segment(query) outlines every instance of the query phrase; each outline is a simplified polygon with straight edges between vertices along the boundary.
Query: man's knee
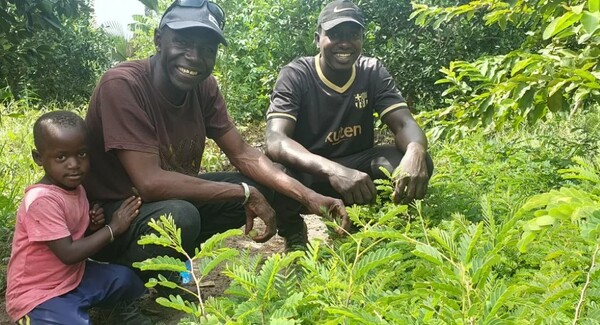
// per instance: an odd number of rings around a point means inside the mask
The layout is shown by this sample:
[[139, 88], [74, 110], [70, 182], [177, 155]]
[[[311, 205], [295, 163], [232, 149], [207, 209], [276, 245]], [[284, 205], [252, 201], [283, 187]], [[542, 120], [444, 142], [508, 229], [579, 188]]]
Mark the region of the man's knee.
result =
[[158, 206], [156, 206], [152, 214], [154, 218], [163, 215], [172, 217], [177, 227], [186, 230], [194, 230], [199, 233], [200, 229], [200, 215], [198, 209], [190, 202], [183, 200], [166, 200], [168, 201], [156, 202]]

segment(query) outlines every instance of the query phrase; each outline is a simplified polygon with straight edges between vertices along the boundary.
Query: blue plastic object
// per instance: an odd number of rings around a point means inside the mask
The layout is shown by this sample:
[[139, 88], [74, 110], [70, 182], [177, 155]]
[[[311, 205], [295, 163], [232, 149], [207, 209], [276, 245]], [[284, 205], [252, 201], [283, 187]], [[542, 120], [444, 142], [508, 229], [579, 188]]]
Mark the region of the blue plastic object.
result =
[[180, 273], [181, 283], [183, 284], [187, 284], [191, 282], [192, 278], [190, 271], [191, 269], [191, 265], [189, 260], [188, 259], [185, 263], [187, 271], [181, 272]]

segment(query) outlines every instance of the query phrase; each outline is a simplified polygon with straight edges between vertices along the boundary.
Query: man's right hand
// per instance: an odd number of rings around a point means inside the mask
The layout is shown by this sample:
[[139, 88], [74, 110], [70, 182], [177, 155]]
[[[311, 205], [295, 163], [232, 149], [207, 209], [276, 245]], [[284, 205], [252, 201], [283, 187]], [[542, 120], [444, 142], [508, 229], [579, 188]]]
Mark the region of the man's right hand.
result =
[[374, 202], [377, 193], [375, 185], [368, 174], [352, 169], [341, 166], [336, 172], [329, 176], [329, 181], [331, 185], [337, 192], [341, 194], [345, 204], [349, 205], [356, 204], [365, 204]]
[[250, 195], [247, 202], [244, 206], [246, 214], [246, 219], [245, 234], [248, 235], [254, 226], [254, 218], [258, 217], [263, 220], [266, 227], [265, 231], [262, 234], [252, 237], [255, 242], [262, 243], [266, 242], [276, 234], [276, 229], [275, 212], [261, 193], [255, 187], [249, 186], [250, 190]]

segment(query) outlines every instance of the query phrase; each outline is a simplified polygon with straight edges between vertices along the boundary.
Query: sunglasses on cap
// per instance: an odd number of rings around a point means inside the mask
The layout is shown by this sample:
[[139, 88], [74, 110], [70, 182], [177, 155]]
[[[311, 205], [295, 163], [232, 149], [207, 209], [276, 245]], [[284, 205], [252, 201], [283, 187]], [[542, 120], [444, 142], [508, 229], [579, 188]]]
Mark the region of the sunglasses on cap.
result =
[[222, 8], [217, 4], [211, 1], [207, 0], [176, 0], [168, 7], [163, 16], [173, 8], [177, 6], [182, 7], [190, 7], [201, 8], [205, 5], [207, 5], [209, 11], [216, 19], [220, 29], [223, 30], [225, 23], [225, 14]]

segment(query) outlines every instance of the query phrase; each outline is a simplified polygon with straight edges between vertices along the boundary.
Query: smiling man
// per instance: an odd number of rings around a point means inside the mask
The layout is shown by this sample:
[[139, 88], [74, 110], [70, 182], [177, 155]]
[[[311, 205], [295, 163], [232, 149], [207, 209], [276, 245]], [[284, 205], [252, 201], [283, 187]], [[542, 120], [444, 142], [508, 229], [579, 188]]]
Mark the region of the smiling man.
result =
[[[126, 233], [116, 239], [95, 258], [127, 265], [158, 255], [173, 255], [173, 250], [155, 246], [140, 247], [136, 244], [140, 236], [149, 232], [148, 221], [170, 213], [180, 229], [184, 248], [192, 255], [199, 244], [217, 232], [246, 225], [247, 234], [252, 228], [255, 216], [261, 218], [266, 225], [265, 232], [253, 238], [256, 242], [265, 242], [276, 233], [274, 211], [270, 206], [275, 190], [300, 202], [317, 215], [326, 211], [342, 218], [344, 227], [349, 225], [345, 208], [341, 200], [323, 196], [307, 188], [275, 167], [265, 155], [245, 143], [229, 117], [216, 80], [212, 75], [219, 44], [227, 44], [223, 31], [226, 15], [215, 3], [204, 0], [177, 0], [166, 10], [155, 33], [156, 54], [147, 59], [123, 63], [105, 73], [94, 91], [86, 118], [91, 140], [90, 149], [92, 172], [85, 185], [91, 200], [103, 203], [106, 216], [110, 216], [124, 198], [139, 193], [143, 201], [139, 216]], [[240, 172], [199, 174], [206, 137], [212, 138]]]
[[[399, 165], [404, 172], [396, 184], [394, 201], [407, 203], [424, 197], [434, 164], [427, 152], [427, 139], [413, 118], [393, 79], [381, 63], [373, 58], [361, 56], [365, 23], [363, 15], [359, 8], [350, 1], [336, 0], [326, 5], [319, 15], [315, 40], [320, 53], [313, 57], [302, 57], [282, 68], [275, 86], [267, 114], [266, 146], [268, 157], [284, 165], [287, 172], [319, 193], [342, 198], [346, 204], [365, 204], [373, 202], [376, 196], [376, 189], [372, 179], [385, 177], [378, 167], [383, 167], [391, 172]], [[306, 228], [299, 214], [301, 205], [286, 198], [275, 199], [279, 234], [285, 238], [287, 249], [303, 248], [307, 243]], [[374, 112], [394, 133], [395, 145], [374, 146]]]

